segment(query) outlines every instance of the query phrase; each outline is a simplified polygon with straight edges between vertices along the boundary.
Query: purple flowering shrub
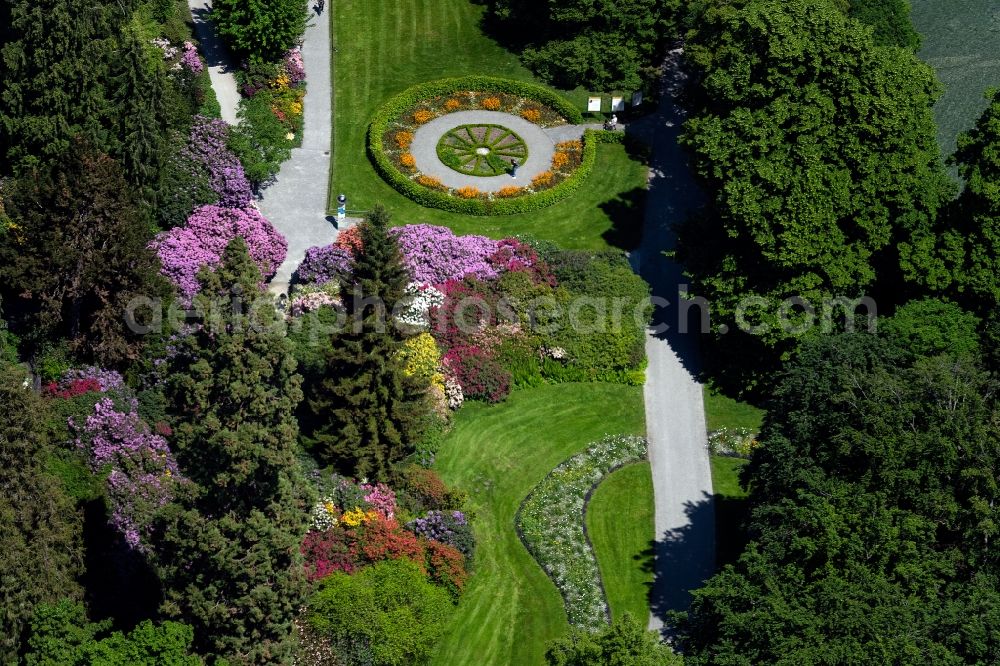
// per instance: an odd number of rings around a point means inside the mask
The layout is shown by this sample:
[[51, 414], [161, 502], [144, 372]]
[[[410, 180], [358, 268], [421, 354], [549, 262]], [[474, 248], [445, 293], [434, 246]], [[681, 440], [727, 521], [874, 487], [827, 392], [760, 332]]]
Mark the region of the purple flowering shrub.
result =
[[438, 511], [428, 511], [424, 517], [414, 520], [407, 524], [407, 529], [420, 536], [454, 547], [466, 557], [467, 561], [471, 561], [475, 546], [475, 539], [471, 528], [463, 512], [457, 510], [448, 512]]
[[181, 157], [198, 165], [207, 172], [209, 185], [218, 196], [217, 205], [227, 207], [244, 207], [252, 200], [251, 185], [238, 158], [227, 146], [228, 126], [224, 121], [195, 115], [187, 145], [181, 152]]
[[324, 284], [344, 277], [350, 274], [353, 261], [351, 254], [347, 249], [333, 245], [326, 246], [314, 246], [306, 250], [305, 256], [296, 273], [298, 281], [306, 283]]
[[127, 412], [118, 411], [110, 397], [96, 402], [93, 415], [87, 417], [83, 426], [78, 427], [71, 419], [70, 426], [77, 434], [76, 445], [85, 451], [93, 471], [106, 474], [106, 487], [111, 513], [109, 522], [120, 533], [131, 548], [146, 552], [145, 541], [149, 534], [155, 513], [173, 498], [176, 486], [184, 481], [164, 437], [151, 431], [136, 413], [137, 402], [133, 399]]
[[498, 276], [497, 268], [488, 260], [499, 248], [498, 242], [482, 236], [474, 235], [456, 236], [449, 228], [424, 224], [395, 227], [389, 232], [396, 237], [406, 265], [414, 281], [430, 285], [439, 285], [451, 280], [459, 280], [468, 274], [482, 279], [490, 279]]
[[121, 390], [125, 388], [125, 383], [121, 374], [113, 370], [109, 370], [94, 366], [89, 366], [82, 368], [70, 369], [63, 373], [59, 381], [59, 387], [64, 388], [78, 380], [93, 380], [100, 386], [99, 390], [103, 392]]
[[300, 83], [305, 80], [306, 76], [305, 69], [300, 48], [296, 47], [291, 49], [285, 54], [282, 65], [283, 69], [289, 80], [290, 85], [295, 85]]
[[287, 252], [287, 241], [256, 208], [227, 208], [207, 204], [195, 210], [184, 226], [175, 228], [159, 235], [151, 244], [161, 262], [161, 272], [177, 286], [183, 300], [188, 303], [201, 287], [196, 275], [203, 266], [215, 267], [220, 261], [225, 248], [232, 239], [238, 236], [246, 241], [250, 255], [259, 268], [264, 279], [269, 279], [284, 260]]
[[194, 74], [200, 74], [203, 70], [203, 64], [198, 54], [197, 49], [193, 43], [189, 41], [185, 41], [183, 45], [183, 52], [179, 62], [182, 67]]

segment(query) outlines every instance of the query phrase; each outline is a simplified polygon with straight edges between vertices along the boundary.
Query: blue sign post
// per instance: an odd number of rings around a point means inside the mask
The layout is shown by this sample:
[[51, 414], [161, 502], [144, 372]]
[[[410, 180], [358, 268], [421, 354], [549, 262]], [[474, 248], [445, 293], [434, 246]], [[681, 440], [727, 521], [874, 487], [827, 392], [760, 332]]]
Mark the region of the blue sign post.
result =
[[345, 219], [346, 215], [346, 204], [347, 200], [345, 194], [340, 194], [337, 199], [338, 203], [337, 215], [337, 219], [341, 220]]

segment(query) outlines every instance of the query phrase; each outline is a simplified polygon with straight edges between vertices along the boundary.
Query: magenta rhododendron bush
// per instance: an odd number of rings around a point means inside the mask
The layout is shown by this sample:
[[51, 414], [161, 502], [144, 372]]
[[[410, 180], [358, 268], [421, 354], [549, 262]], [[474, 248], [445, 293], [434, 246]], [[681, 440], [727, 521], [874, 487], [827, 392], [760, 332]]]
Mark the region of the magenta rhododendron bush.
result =
[[391, 229], [390, 233], [396, 237], [406, 265], [414, 281], [424, 284], [438, 285], [450, 280], [457, 280], [467, 275], [473, 275], [481, 279], [492, 279], [499, 273], [489, 260], [499, 247], [498, 242], [483, 236], [474, 235], [456, 236], [449, 228], [423, 224], [403, 226]]
[[227, 146], [228, 126], [224, 121], [199, 115], [194, 117], [188, 143], [181, 152], [182, 157], [197, 165], [207, 173], [209, 185], [218, 197], [217, 205], [227, 207], [246, 207], [253, 197], [250, 183], [238, 158]]
[[256, 208], [226, 208], [207, 204], [195, 210], [184, 225], [170, 230], [160, 235], [152, 244], [162, 264], [161, 272], [177, 286], [183, 299], [189, 302], [200, 288], [196, 273], [204, 266], [217, 266], [228, 243], [238, 236], [246, 241], [250, 255], [259, 268], [264, 279], [270, 279], [284, 260], [287, 252], [287, 241]]

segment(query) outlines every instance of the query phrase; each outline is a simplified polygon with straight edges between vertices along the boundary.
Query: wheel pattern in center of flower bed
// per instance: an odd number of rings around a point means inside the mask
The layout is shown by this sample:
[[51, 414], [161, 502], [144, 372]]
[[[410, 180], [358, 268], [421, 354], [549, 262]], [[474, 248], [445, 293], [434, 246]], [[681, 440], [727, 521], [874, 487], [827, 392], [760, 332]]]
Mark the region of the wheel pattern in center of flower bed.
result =
[[515, 160], [520, 164], [524, 163], [528, 156], [528, 151], [525, 141], [511, 129], [500, 125], [479, 124], [459, 126], [445, 133], [437, 145], [438, 156], [445, 165], [458, 172], [469, 175], [489, 177], [510, 173]]

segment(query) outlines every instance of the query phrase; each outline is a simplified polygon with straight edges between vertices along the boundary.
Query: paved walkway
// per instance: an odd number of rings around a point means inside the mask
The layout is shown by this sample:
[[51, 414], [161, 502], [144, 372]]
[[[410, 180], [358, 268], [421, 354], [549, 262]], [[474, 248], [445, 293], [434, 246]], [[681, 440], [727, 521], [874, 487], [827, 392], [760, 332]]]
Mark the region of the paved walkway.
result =
[[[672, 97], [681, 78], [675, 67], [670, 67], [665, 92], [657, 112], [630, 125], [626, 130], [652, 145], [653, 151], [643, 240], [633, 259], [645, 279], [652, 285], [654, 295], [671, 303], [656, 310], [646, 346], [649, 363], [644, 393], [655, 502], [656, 558], [650, 629], [662, 630], [665, 611], [686, 608], [690, 600], [689, 590], [696, 588], [715, 571], [715, 527], [711, 472], [708, 454], [702, 388], [698, 378], [698, 327], [692, 327], [690, 335], [678, 331], [681, 316], [679, 292], [687, 285], [680, 266], [661, 253], [675, 247], [676, 240], [672, 225], [682, 220], [702, 202], [702, 195], [686, 166], [686, 156], [676, 142], [683, 118]], [[674, 65], [681, 53], [672, 52]], [[657, 328], [666, 325], [670, 328], [658, 333]]]
[[291, 277], [309, 247], [330, 244], [336, 237], [337, 229], [326, 213], [331, 147], [331, 83], [329, 2], [328, 9], [317, 18], [315, 13], [306, 31], [302, 51], [306, 75], [307, 94], [304, 101], [304, 129], [302, 146], [293, 150], [290, 159], [283, 164], [275, 182], [263, 190], [258, 205], [264, 214], [288, 240], [288, 253], [285, 261], [279, 268], [270, 285], [272, 292], [287, 292]]
[[228, 50], [217, 36], [214, 26], [209, 19], [212, 4], [210, 0], [187, 0], [191, 11], [196, 34], [201, 48], [201, 52], [206, 61], [213, 89], [220, 105], [222, 119], [231, 125], [237, 124], [237, 111], [240, 99], [234, 74], [234, 68], [230, 60]]

